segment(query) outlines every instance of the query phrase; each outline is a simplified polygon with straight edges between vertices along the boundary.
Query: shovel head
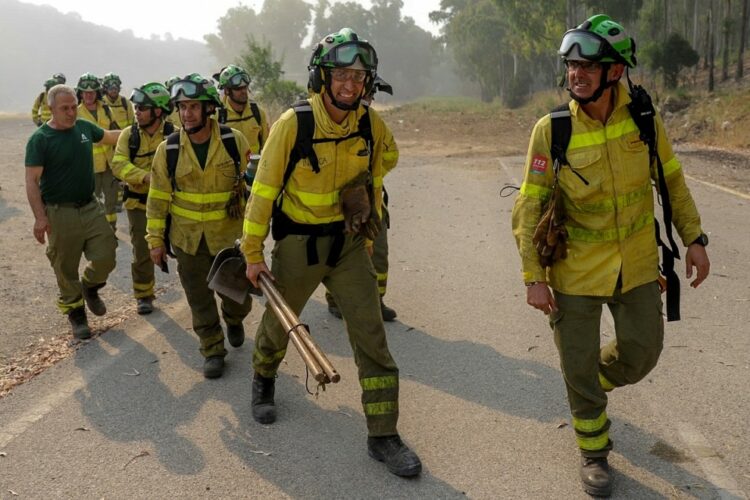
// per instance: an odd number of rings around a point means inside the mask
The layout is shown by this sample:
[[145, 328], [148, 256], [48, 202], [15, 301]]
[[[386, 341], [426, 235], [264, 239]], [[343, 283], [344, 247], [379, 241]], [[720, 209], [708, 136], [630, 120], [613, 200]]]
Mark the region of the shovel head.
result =
[[208, 283], [209, 288], [223, 295], [240, 304], [244, 303], [247, 299], [251, 285], [246, 276], [246, 264], [243, 258], [236, 257], [231, 257], [222, 262]]

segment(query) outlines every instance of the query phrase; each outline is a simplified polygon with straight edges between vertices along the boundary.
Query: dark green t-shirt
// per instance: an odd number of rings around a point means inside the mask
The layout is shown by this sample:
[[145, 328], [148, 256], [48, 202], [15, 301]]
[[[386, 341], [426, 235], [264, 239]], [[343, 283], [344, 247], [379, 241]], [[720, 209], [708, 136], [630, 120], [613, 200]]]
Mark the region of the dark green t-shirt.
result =
[[26, 167], [41, 166], [43, 170], [40, 183], [42, 198], [45, 204], [82, 202], [92, 198], [94, 187], [93, 145], [104, 137], [104, 130], [89, 121], [78, 119], [72, 128], [65, 130], [55, 130], [45, 123], [34, 132], [27, 143], [25, 162]]
[[210, 144], [210, 136], [208, 140], [201, 144], [193, 143], [191, 140], [191, 144], [198, 160], [201, 168], [205, 170]]

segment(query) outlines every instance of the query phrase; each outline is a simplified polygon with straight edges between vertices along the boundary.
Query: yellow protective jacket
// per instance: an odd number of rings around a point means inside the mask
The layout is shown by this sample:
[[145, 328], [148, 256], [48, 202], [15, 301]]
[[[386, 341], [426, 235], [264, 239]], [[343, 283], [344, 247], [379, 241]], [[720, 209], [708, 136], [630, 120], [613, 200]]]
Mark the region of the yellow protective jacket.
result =
[[[166, 156], [166, 140], [159, 145], [154, 158], [147, 204], [147, 241], [151, 249], [164, 246], [164, 235], [167, 213], [172, 214], [170, 237], [171, 244], [194, 256], [202, 237], [205, 237], [210, 252], [215, 255], [222, 249], [234, 245], [235, 240], [242, 235], [242, 218], [232, 219], [227, 214], [226, 205], [230, 198], [236, 176], [234, 162], [221, 141], [218, 122], [209, 119], [207, 126], [211, 126], [211, 137], [205, 169], [201, 168], [187, 133], [180, 129], [179, 155], [175, 173], [176, 192], [172, 187], [172, 181], [168, 176]], [[242, 171], [251, 152], [247, 141], [241, 133], [232, 130], [240, 155]]]
[[51, 111], [47, 102], [47, 91], [45, 90], [37, 96], [32, 106], [31, 113], [32, 121], [38, 126], [40, 126], [46, 122], [51, 118]]
[[[613, 112], [605, 124], [588, 116], [575, 100], [570, 102], [572, 133], [566, 155], [571, 165], [560, 168], [559, 177], [567, 219], [565, 226], [569, 234], [567, 258], [556, 262], [545, 275], [532, 241], [533, 232], [541, 216], [542, 206], [550, 196], [554, 175], [550, 154], [551, 134], [551, 120], [549, 114], [539, 120], [533, 130], [526, 160], [524, 179], [512, 213], [513, 231], [522, 260], [524, 282], [547, 281], [554, 290], [573, 295], [608, 296], [614, 292], [619, 274], [622, 273], [622, 292], [657, 279], [659, 262], [655, 234], [652, 182], [656, 182], [657, 174], [649, 165], [648, 147], [639, 139], [639, 130], [626, 107], [630, 100], [626, 87], [621, 83], [615, 88], [616, 100]], [[673, 212], [673, 222], [684, 244], [689, 246], [701, 233], [700, 218], [685, 181], [680, 162], [674, 155], [664, 129], [661, 117], [657, 115], [656, 122], [658, 153], [662, 161]], [[574, 170], [588, 181], [588, 186], [574, 174]]]
[[[370, 168], [365, 140], [358, 136], [344, 141], [318, 143], [313, 146], [319, 162], [320, 172], [315, 174], [308, 158], [299, 161], [282, 192], [283, 176], [296, 140], [297, 126], [296, 112], [290, 108], [274, 124], [263, 152], [252, 188], [251, 198], [246, 211], [241, 248], [249, 263], [263, 262], [264, 241], [269, 231], [269, 225], [275, 200], [281, 192], [282, 210], [292, 221], [303, 224], [325, 224], [343, 220], [339, 194], [341, 188], [361, 172]], [[397, 146], [388, 127], [374, 110], [369, 109], [373, 142], [372, 158], [375, 205], [380, 210], [382, 199], [382, 180], [385, 173], [384, 164], [394, 165], [398, 157]], [[342, 124], [336, 124], [326, 112], [321, 95], [317, 94], [308, 99], [312, 106], [315, 125], [314, 138], [341, 138], [357, 131], [359, 118], [365, 113], [365, 106], [360, 106], [357, 111], [349, 112]]]
[[[108, 114], [101, 101], [97, 101], [96, 118], [86, 107], [82, 102], [78, 107], [78, 117], [93, 123], [105, 130], [110, 130], [113, 124], [111, 117], [111, 110]], [[110, 166], [113, 152], [112, 147], [102, 144], [94, 144], [93, 148], [94, 168], [94, 173], [100, 173], [106, 171]]]
[[226, 120], [225, 124], [242, 132], [248, 141], [254, 154], [260, 154], [261, 150], [261, 143], [264, 144], [268, 138], [269, 130], [269, 125], [266, 113], [263, 109], [259, 107], [261, 123], [258, 123], [252, 113], [250, 104], [255, 101], [249, 101], [241, 113], [236, 112], [228, 102], [228, 97], [224, 96], [222, 100], [224, 104], [226, 112]]
[[[133, 131], [133, 127], [129, 126], [124, 129], [119, 137], [112, 161], [112, 171], [115, 176], [128, 184], [128, 189], [134, 193], [147, 194], [149, 190], [149, 183], [145, 181], [146, 176], [150, 174], [155, 153], [159, 144], [165, 140], [163, 122], [153, 135], [140, 128], [137, 129], [140, 137], [140, 144], [134, 162], [130, 161], [129, 141]], [[146, 205], [135, 198], [129, 197], [124, 202], [124, 207], [129, 210], [136, 209], [146, 210]]]
[[105, 93], [103, 97], [103, 101], [110, 109], [113, 119], [113, 123], [117, 129], [123, 129], [128, 126], [131, 126], [134, 122], [134, 112], [131, 104], [124, 96], [119, 95], [114, 100], [110, 100], [109, 96]]

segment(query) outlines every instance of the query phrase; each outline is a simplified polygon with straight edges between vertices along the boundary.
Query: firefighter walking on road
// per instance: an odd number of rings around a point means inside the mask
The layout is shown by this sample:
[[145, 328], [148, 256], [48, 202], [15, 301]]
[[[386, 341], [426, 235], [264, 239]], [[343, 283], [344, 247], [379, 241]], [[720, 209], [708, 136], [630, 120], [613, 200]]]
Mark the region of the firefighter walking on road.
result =
[[[367, 449], [370, 456], [385, 463], [390, 472], [402, 476], [416, 476], [422, 471], [420, 459], [399, 437], [397, 429], [399, 410], [399, 372], [387, 346], [375, 273], [369, 254], [378, 226], [385, 156], [396, 148], [388, 128], [376, 112], [362, 105], [361, 100], [370, 90], [377, 68], [377, 57], [374, 48], [347, 27], [326, 37], [316, 46], [309, 65], [311, 97], [287, 110], [274, 125], [260, 161], [246, 215], [241, 248], [247, 261], [247, 277], [255, 286], [261, 272], [271, 273], [278, 289], [295, 314], [299, 314], [321, 281], [333, 295], [343, 315], [359, 373], [363, 407], [368, 429]], [[276, 420], [275, 377], [286, 352], [289, 338], [272, 311], [266, 308], [256, 334], [253, 359], [252, 414], [258, 423], [269, 424]], [[262, 248], [271, 225], [275, 242], [271, 272], [266, 265]]]
[[52, 117], [51, 112], [47, 102], [47, 94], [52, 87], [58, 84], [66, 84], [66, 78], [64, 74], [60, 73], [57, 73], [49, 79], [45, 81], [44, 88], [45, 90], [39, 94], [35, 100], [31, 110], [31, 117], [36, 126], [40, 127]]
[[[79, 103], [78, 114], [81, 118], [97, 125], [106, 130], [117, 130], [110, 107], [102, 102], [102, 87], [99, 78], [91, 73], [84, 73], [79, 79], [76, 87]], [[116, 207], [119, 185], [111, 170], [112, 147], [101, 144], [94, 146], [95, 195], [103, 202], [106, 218], [115, 232], [117, 219]]]
[[260, 154], [269, 132], [269, 125], [265, 111], [259, 107], [255, 101], [250, 99], [249, 94], [250, 77], [246, 70], [236, 65], [230, 65], [222, 69], [218, 76], [219, 89], [224, 91], [223, 102], [224, 106], [218, 110], [218, 121], [242, 132], [249, 143], [253, 154]]
[[[221, 104], [217, 90], [210, 81], [194, 73], [174, 83], [171, 92], [172, 103], [178, 107], [182, 128], [159, 145], [154, 158], [147, 204], [147, 238], [152, 261], [159, 266], [165, 266], [170, 242], [178, 263], [178, 274], [191, 310], [193, 329], [200, 339], [200, 351], [204, 358], [203, 373], [206, 378], [217, 378], [223, 374], [226, 351], [224, 344], [225, 335], [220, 323], [214, 292], [208, 288], [207, 277], [215, 256], [224, 248], [232, 246], [241, 235], [247, 191], [244, 181], [245, 166], [251, 153], [248, 142], [240, 132], [220, 125], [210, 117]], [[252, 308], [250, 298], [239, 304], [220, 294], [222, 315], [227, 329], [226, 336], [233, 347], [241, 347], [245, 336], [242, 322]]]
[[161, 83], [151, 82], [133, 90], [131, 100], [135, 106], [136, 123], [124, 129], [118, 141], [112, 163], [113, 174], [119, 179], [127, 183], [123, 195], [125, 208], [127, 212], [133, 254], [131, 268], [134, 296], [137, 302], [137, 314], [150, 314], [153, 310], [154, 288], [155, 283], [154, 268], [146, 240], [146, 205], [151, 175], [152, 163], [157, 147], [174, 129], [171, 123], [165, 121], [172, 109], [169, 92]]
[[[708, 276], [710, 265], [705, 246], [708, 242], [678, 159], [674, 156], [662, 122], [640, 87], [629, 87], [619, 81], [636, 63], [634, 42], [621, 26], [605, 15], [596, 15], [564, 34], [559, 53], [565, 63], [571, 103], [539, 120], [532, 132], [525, 168], [525, 177], [513, 211], [513, 230], [520, 254], [528, 304], [548, 315], [559, 354], [577, 442], [582, 456], [580, 476], [585, 492], [597, 496], [609, 496], [613, 486], [607, 456], [613, 445], [609, 435], [610, 422], [606, 410], [609, 391], [640, 381], [655, 367], [663, 345], [664, 328], [659, 280], [659, 265], [652, 183], [658, 183], [662, 206], [671, 207], [672, 221], [687, 250], [685, 256], [686, 273], [695, 289]], [[600, 348], [600, 318], [604, 304], [611, 310], [615, 326], [615, 339]], [[665, 258], [661, 268], [669, 276], [672, 266]], [[671, 290], [667, 289], [668, 315], [674, 314], [669, 303]], [[567, 141], [558, 140], [567, 124]], [[666, 229], [671, 241], [671, 224]]]

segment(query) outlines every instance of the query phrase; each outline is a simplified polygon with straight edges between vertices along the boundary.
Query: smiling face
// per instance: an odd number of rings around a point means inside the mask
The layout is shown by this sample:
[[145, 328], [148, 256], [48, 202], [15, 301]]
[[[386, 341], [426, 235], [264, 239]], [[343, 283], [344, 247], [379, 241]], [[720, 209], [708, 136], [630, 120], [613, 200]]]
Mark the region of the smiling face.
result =
[[335, 68], [329, 71], [330, 79], [330, 90], [333, 98], [339, 102], [348, 105], [352, 105], [362, 96], [367, 74], [364, 70], [348, 68]]
[[[596, 62], [581, 60], [566, 60], [567, 72], [567, 77], [571, 92], [579, 98], [584, 99], [591, 97], [601, 84], [603, 68], [602, 64]], [[607, 75], [606, 81], [618, 80], [622, 75], [624, 71], [624, 64], [610, 63]]]

